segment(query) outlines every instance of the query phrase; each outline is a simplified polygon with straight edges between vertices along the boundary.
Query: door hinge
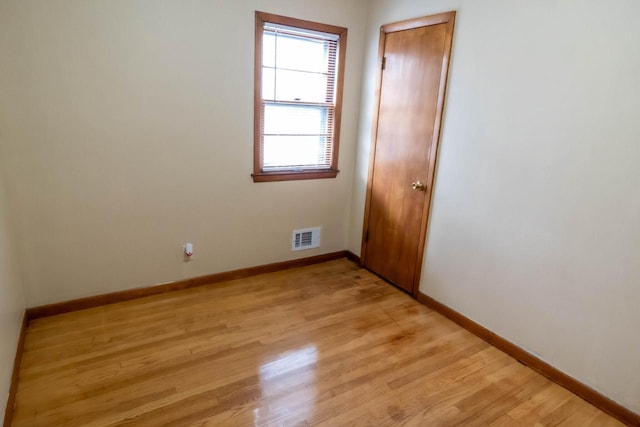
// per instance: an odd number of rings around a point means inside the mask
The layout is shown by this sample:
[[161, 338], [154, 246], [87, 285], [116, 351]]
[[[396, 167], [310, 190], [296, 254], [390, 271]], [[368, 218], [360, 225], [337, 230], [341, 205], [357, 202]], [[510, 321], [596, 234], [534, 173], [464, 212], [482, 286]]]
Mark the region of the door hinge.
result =
[[386, 67], [386, 57], [383, 57], [382, 60], [381, 64], [381, 68], [383, 71]]

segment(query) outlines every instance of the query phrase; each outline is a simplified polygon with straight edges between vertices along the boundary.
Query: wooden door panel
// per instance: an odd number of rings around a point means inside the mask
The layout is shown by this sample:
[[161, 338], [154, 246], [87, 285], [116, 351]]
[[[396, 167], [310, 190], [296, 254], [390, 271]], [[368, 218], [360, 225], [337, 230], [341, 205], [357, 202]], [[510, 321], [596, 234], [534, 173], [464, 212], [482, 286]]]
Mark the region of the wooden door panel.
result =
[[387, 33], [384, 40], [384, 68], [381, 79], [375, 147], [368, 199], [368, 215], [366, 219], [364, 263], [366, 267], [404, 289], [411, 292], [415, 284], [417, 263], [421, 262], [418, 255], [422, 253], [420, 246], [423, 241], [424, 207], [430, 192], [412, 190], [412, 182], [430, 183], [430, 157], [435, 146], [434, 141], [438, 134], [442, 80], [443, 60], [448, 52], [447, 43], [450, 39], [450, 28], [445, 22]]

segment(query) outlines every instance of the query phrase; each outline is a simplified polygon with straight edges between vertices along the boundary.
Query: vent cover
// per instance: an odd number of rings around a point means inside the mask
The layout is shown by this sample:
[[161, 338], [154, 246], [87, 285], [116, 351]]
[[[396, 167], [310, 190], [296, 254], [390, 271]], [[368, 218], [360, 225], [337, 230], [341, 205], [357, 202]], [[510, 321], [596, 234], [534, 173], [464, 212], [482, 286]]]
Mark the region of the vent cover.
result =
[[304, 250], [307, 249], [316, 248], [320, 246], [320, 227], [314, 227], [316, 228], [301, 229], [293, 231], [292, 242], [292, 251]]

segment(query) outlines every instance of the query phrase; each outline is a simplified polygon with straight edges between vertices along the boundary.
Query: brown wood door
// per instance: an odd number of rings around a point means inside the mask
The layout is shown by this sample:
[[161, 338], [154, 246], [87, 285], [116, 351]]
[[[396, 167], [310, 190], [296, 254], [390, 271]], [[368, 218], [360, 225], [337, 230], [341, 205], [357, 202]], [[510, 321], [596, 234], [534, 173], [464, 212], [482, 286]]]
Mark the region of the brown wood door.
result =
[[444, 97], [450, 52], [455, 11], [420, 19], [383, 26], [381, 30], [380, 55], [381, 72], [379, 82], [378, 105], [368, 189], [362, 252], [364, 265], [368, 268], [406, 291], [414, 293], [417, 289], [423, 253]]

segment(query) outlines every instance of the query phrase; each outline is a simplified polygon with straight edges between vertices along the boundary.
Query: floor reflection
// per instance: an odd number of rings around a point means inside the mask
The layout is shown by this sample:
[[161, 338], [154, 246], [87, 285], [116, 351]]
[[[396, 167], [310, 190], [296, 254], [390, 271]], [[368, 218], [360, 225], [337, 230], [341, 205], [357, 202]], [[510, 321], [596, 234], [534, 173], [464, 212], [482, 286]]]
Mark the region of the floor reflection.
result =
[[318, 359], [318, 351], [316, 345], [310, 345], [302, 348], [281, 353], [277, 357], [262, 364], [259, 369], [260, 383], [264, 398], [260, 407], [254, 408], [254, 425], [262, 425], [276, 423], [286, 417], [290, 423], [293, 417], [301, 421], [313, 414], [316, 392], [316, 363]]

